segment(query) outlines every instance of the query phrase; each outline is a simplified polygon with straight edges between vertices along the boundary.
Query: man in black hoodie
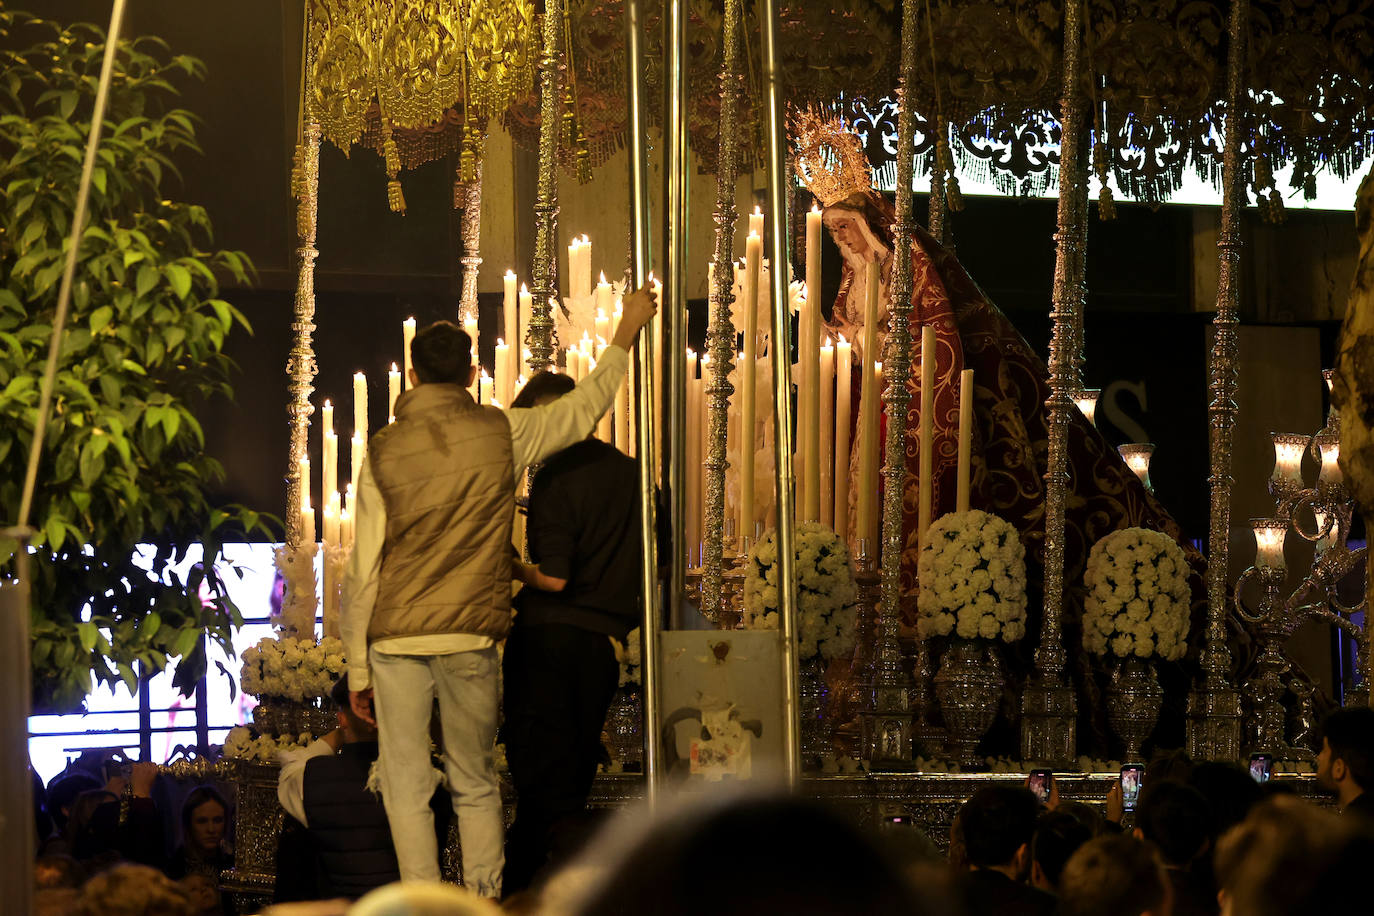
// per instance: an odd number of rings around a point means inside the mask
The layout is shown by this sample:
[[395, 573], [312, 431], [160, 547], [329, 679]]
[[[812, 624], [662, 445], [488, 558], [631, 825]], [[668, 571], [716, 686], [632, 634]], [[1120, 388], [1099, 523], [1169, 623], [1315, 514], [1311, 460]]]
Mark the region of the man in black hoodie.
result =
[[[517, 793], [516, 817], [507, 837], [503, 892], [508, 896], [530, 886], [544, 868], [567, 860], [587, 833], [586, 800], [603, 753], [601, 739], [606, 713], [620, 680], [612, 639], [623, 642], [635, 626], [640, 614], [640, 551], [636, 462], [609, 444], [589, 437], [550, 457], [536, 473], [530, 490], [527, 531], [530, 563], [516, 562], [513, 573], [525, 586], [515, 600], [517, 614], [504, 652], [504, 721], [502, 729], [511, 777]], [[545, 372], [533, 377], [514, 402], [516, 407], [545, 405], [573, 389], [568, 376]]]

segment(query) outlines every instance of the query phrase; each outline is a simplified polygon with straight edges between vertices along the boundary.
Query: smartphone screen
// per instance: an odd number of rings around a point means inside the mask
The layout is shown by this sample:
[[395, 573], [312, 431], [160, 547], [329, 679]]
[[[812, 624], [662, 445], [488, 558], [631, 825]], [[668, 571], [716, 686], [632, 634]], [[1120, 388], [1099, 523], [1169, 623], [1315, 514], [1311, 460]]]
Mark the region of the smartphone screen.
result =
[[1047, 803], [1050, 797], [1052, 781], [1052, 772], [1048, 770], [1037, 769], [1031, 771], [1028, 777], [1027, 786], [1035, 795], [1038, 801], [1042, 804]]
[[1273, 758], [1271, 754], [1252, 754], [1250, 760], [1250, 774], [1255, 782], [1262, 784], [1271, 779]]
[[1135, 811], [1143, 776], [1144, 766], [1137, 764], [1128, 764], [1120, 769], [1120, 781], [1124, 811]]

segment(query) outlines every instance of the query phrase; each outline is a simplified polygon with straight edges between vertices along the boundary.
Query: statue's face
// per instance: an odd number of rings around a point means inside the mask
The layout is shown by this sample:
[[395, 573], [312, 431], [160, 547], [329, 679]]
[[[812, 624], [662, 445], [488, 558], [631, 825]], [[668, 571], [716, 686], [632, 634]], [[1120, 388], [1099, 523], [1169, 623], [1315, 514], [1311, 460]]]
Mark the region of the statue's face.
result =
[[826, 208], [821, 219], [828, 229], [846, 261], [852, 265], [874, 259], [885, 261], [889, 251], [873, 233], [863, 212], [842, 204], [837, 204]]

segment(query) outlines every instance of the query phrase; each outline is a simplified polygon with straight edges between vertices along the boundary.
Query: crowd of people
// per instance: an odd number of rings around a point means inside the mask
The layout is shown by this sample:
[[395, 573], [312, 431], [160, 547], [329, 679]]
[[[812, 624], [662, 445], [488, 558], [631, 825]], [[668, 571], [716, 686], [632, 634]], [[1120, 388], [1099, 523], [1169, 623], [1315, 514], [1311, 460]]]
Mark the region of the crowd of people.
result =
[[[1127, 814], [1118, 785], [1099, 806], [1061, 800], [1052, 784], [1043, 802], [1026, 787], [990, 783], [961, 805], [944, 854], [913, 826], [866, 834], [836, 812], [790, 797], [710, 793], [595, 826], [585, 806], [600, 758], [602, 726], [619, 676], [613, 645], [624, 641], [639, 616], [639, 513], [634, 461], [588, 435], [625, 377], [628, 349], [656, 307], [643, 289], [624, 298], [622, 319], [596, 370], [576, 385], [552, 372], [534, 376], [509, 410], [477, 406], [465, 391], [473, 377], [470, 338], [448, 321], [426, 327], [412, 340], [412, 387], [396, 401], [395, 421], [372, 437], [361, 472], [340, 623], [350, 668], [332, 692], [339, 727], [282, 761], [277, 794], [286, 815], [278, 846], [276, 899], [281, 913], [439, 914], [496, 911], [560, 914], [841, 913], [1040, 916], [1234, 916], [1368, 912], [1359, 865], [1374, 852], [1374, 708], [1337, 709], [1324, 723], [1317, 779], [1334, 794], [1340, 815], [1285, 793], [1285, 782], [1258, 785], [1241, 767], [1160, 754], [1145, 770], [1137, 808]], [[156, 767], [141, 763], [110, 779], [74, 768], [40, 791], [37, 913], [112, 916], [236, 913], [236, 900], [220, 891], [221, 873], [231, 866], [229, 804], [209, 785], [190, 791], [170, 832], [155, 801]], [[511, 547], [516, 481], [532, 465], [526, 559]], [[440, 859], [450, 819], [457, 820], [463, 889], [442, 885]], [[517, 801], [509, 834], [494, 756], [499, 723]]]

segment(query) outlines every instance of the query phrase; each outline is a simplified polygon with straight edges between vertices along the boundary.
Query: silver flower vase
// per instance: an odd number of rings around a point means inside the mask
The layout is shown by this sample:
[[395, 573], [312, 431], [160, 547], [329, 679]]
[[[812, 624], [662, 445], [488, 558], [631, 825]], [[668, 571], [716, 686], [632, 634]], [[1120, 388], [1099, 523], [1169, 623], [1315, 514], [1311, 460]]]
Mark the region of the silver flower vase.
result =
[[643, 753], [642, 728], [642, 711], [639, 685], [631, 683], [618, 688], [607, 714], [605, 730], [612, 759], [620, 764], [623, 770], [637, 769], [642, 765]]
[[940, 669], [934, 678], [934, 689], [942, 711], [948, 733], [947, 754], [962, 766], [976, 766], [983, 761], [975, 752], [978, 744], [997, 716], [1005, 680], [999, 658], [989, 640], [956, 638], [948, 646], [941, 661]]
[[819, 768], [826, 757], [833, 755], [832, 738], [832, 723], [828, 715], [829, 689], [824, 676], [824, 662], [818, 656], [805, 660], [800, 669], [800, 708], [802, 757], [807, 766]]
[[1140, 760], [1141, 746], [1155, 728], [1163, 696], [1154, 667], [1145, 660], [1135, 657], [1129, 657], [1122, 660], [1113, 673], [1106, 692], [1108, 721], [1113, 731], [1124, 741], [1126, 760]]

